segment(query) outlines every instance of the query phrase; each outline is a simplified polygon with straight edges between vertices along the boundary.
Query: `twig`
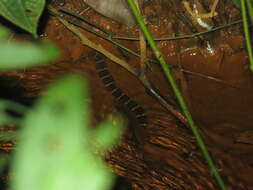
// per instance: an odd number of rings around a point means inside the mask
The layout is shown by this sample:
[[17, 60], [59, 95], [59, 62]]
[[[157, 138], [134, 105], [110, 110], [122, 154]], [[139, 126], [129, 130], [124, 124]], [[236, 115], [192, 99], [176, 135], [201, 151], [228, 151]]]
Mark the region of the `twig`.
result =
[[198, 128], [193, 119], [186, 104], [180, 91], [171, 73], [170, 67], [166, 63], [165, 59], [156, 45], [142, 18], [133, 0], [127, 0], [130, 7], [135, 17], [147, 40], [157, 59], [158, 59], [161, 66], [167, 79], [171, 86], [174, 93], [183, 112], [188, 121], [188, 125], [191, 129], [196, 139], [197, 143], [205, 158], [210, 169], [211, 174], [213, 174], [221, 190], [226, 190], [226, 187], [224, 182], [220, 174], [211, 157], [210, 153], [209, 153]]
[[97, 28], [98, 29], [108, 35], [110, 36], [113, 34], [109, 31], [108, 31], [99, 25], [90, 21], [91, 20], [87, 19], [84, 17], [69, 10], [63, 7], [60, 7], [59, 10], [60, 11], [67, 14], [71, 16], [73, 16], [90, 25]]
[[[212, 3], [211, 11], [208, 13], [196, 13], [193, 8], [192, 10], [190, 7], [190, 3], [187, 1], [183, 1], [183, 4], [185, 8], [192, 17], [197, 18], [211, 18], [218, 15], [218, 14], [215, 10], [219, 1], [220, 0], [215, 0], [213, 4]], [[195, 3], [194, 6], [196, 6]]]
[[[188, 39], [193, 38], [210, 33], [218, 30], [222, 30], [222, 29], [230, 27], [235, 25], [243, 23], [242, 22], [242, 20], [238, 20], [229, 24], [216, 27], [210, 30], [205, 31], [192, 34], [188, 35], [172, 37], [158, 38], [154, 38], [154, 41], [170, 41], [175, 40]], [[112, 39], [123, 40], [136, 41], [140, 40], [138, 38], [126, 37], [119, 37], [115, 36], [117, 37], [112, 37]]]
[[[136, 69], [132, 67], [123, 60], [117, 57], [102, 47], [101, 45], [97, 44], [96, 44], [91, 41], [77, 29], [74, 25], [70, 24], [62, 18], [60, 17], [58, 17], [59, 21], [67, 28], [77, 36], [79, 37], [83, 45], [85, 45], [105, 55], [106, 57], [114, 62], [115, 62], [123, 67], [131, 73], [136, 76], [138, 73]], [[50, 6], [48, 6], [48, 9], [52, 12], [57, 15], [58, 11], [54, 8]]]
[[[52, 8], [48, 7], [49, 12], [50, 10], [50, 14], [51, 14], [68, 22], [80, 28], [85, 30], [86, 31], [99, 37], [110, 42], [116, 46], [122, 49], [123, 50], [127, 51], [129, 53], [138, 57], [140, 57], [140, 55], [136, 52], [132, 50], [127, 48], [114, 40], [111, 36], [101, 34], [83, 25], [68, 18], [61, 16], [57, 10], [53, 8], [55, 10], [53, 13]], [[72, 16], [73, 16], [77, 15], [69, 10], [68, 9], [69, 14], [70, 12]], [[95, 27], [96, 27], [96, 24], [94, 23], [91, 24]]]
[[[85, 45], [101, 53], [109, 59], [118, 64], [124, 68], [140, 80], [143, 85], [151, 95], [157, 99], [164, 107], [183, 123], [186, 123], [187, 121], [183, 114], [162, 97], [153, 87], [152, 85], [147, 78], [145, 74], [140, 77], [139, 73], [137, 69], [129, 65], [123, 60], [117, 57], [111, 53], [109, 52], [100, 45], [92, 42], [73, 25], [69, 23], [61, 17], [56, 16], [62, 24], [72, 32], [79, 37], [83, 45]], [[58, 11], [49, 5], [48, 8], [54, 15], [58, 15]]]
[[[147, 53], [146, 41], [144, 36], [141, 30], [139, 30], [139, 36], [140, 42], [139, 40], [140, 48], [140, 60], [141, 74], [140, 72], [141, 76], [142, 78], [144, 74], [145, 76], [146, 69], [146, 65], [147, 61], [146, 57]], [[138, 8], [140, 12], [139, 3], [138, 5], [138, 0], [135, 0], [136, 3], [138, 7]]]

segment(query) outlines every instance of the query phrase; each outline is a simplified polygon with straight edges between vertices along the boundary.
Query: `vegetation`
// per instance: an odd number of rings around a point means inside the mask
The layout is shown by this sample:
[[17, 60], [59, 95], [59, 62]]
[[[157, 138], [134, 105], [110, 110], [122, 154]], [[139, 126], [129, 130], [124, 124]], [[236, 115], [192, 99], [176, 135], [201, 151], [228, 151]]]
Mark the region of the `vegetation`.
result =
[[[113, 179], [112, 174], [106, 170], [101, 159], [93, 154], [95, 149], [98, 152], [105, 152], [116, 142], [121, 132], [122, 120], [118, 117], [116, 124], [109, 122], [105, 122], [96, 130], [91, 130], [89, 120], [89, 106], [87, 102], [89, 98], [85, 82], [80, 76], [71, 75], [60, 80], [50, 86], [47, 94], [39, 99], [33, 108], [29, 109], [16, 103], [2, 100], [0, 103], [0, 110], [1, 116], [0, 121], [0, 125], [12, 123], [19, 124], [23, 127], [19, 134], [6, 132], [1, 134], [2, 139], [18, 140], [18, 145], [15, 152], [11, 169], [13, 174], [11, 184], [11, 190], [38, 189], [44, 190], [85, 189], [107, 189], [111, 186]], [[2, 26], [0, 29], [0, 70], [20, 69], [38, 64], [47, 63], [56, 59], [59, 54], [58, 50], [53, 44], [48, 42], [32, 43], [26, 43], [8, 42], [12, 32]], [[45, 6], [45, 0], [10, 0], [1, 2], [0, 11], [0, 15], [16, 25], [30, 33], [36, 38], [38, 37], [36, 31], [38, 26], [38, 22]], [[153, 49], [155, 54], [160, 62], [184, 112], [188, 119], [193, 131], [213, 173], [221, 189], [225, 189], [224, 184], [208, 153], [188, 110], [169, 70], [166, 66], [165, 61], [156, 47], [153, 39], [148, 32], [132, 0], [128, 0], [148, 41]], [[232, 0], [237, 7], [241, 8], [247, 47], [252, 72], [253, 70], [253, 59], [247, 21], [248, 15], [253, 22], [252, 5], [250, 0]], [[11, 118], [5, 111], [9, 107], [24, 114], [24, 118], [19, 120]], [[0, 163], [3, 166], [9, 158], [5, 156], [1, 156]], [[70, 99], [68, 95], [71, 93], [74, 96]]]
[[[108, 121], [103, 123], [95, 131], [90, 128], [90, 110], [88, 102], [89, 98], [85, 81], [80, 76], [72, 75], [64, 78], [56, 82], [49, 87], [47, 94], [40, 98], [32, 108], [27, 108], [17, 103], [4, 100], [0, 100], [0, 124], [19, 124], [21, 128], [18, 133], [14, 132], [1, 132], [1, 138], [5, 140], [13, 140], [18, 141], [17, 145], [11, 165], [11, 178], [10, 189], [17, 190], [31, 189], [42, 190], [87, 189], [93, 190], [97, 189], [101, 190], [110, 188], [113, 182], [113, 177], [112, 173], [108, 171], [99, 155], [95, 155], [94, 152], [105, 153], [118, 139], [122, 130], [122, 120], [118, 116], [113, 123]], [[34, 43], [8, 42], [12, 33], [2, 26], [0, 29], [0, 69], [3, 71], [17, 69], [21, 69], [38, 64], [47, 63], [54, 60], [58, 57], [59, 53], [58, 49], [52, 43], [46, 42]], [[45, 6], [45, 0], [22, 0], [20, 1], [10, 0], [1, 2], [0, 13], [3, 17], [37, 37], [36, 31], [39, 19]], [[25, 115], [23, 119], [15, 119], [8, 115], [5, 110], [9, 108]], [[0, 159], [1, 169], [9, 159], [9, 156], [1, 155]], [[72, 94], [71, 100], [68, 94]]]
[[[193, 133], [196, 138], [197, 143], [202, 152], [213, 175], [216, 180], [218, 185], [219, 185], [220, 189], [225, 190], [226, 188], [225, 184], [216, 167], [208, 151], [200, 133], [198, 128], [193, 119], [177, 85], [170, 70], [169, 64], [167, 64], [162, 54], [156, 45], [153, 38], [149, 32], [140, 14], [136, 5], [135, 4], [134, 0], [128, 0], [130, 7], [134, 14], [143, 33], [153, 51], [154, 54], [158, 60], [168, 81], [170, 84], [180, 106], [182, 110], [188, 121], [190, 127]], [[246, 9], [245, 0], [234, 0], [235, 5], [240, 8], [241, 8], [245, 34], [247, 47], [251, 70], [253, 71], [253, 59], [252, 54], [251, 43], [249, 35], [247, 17], [246, 15], [248, 10], [252, 11], [252, 7], [251, 0], [247, 0], [248, 9]], [[252, 13], [249, 14], [252, 15]]]

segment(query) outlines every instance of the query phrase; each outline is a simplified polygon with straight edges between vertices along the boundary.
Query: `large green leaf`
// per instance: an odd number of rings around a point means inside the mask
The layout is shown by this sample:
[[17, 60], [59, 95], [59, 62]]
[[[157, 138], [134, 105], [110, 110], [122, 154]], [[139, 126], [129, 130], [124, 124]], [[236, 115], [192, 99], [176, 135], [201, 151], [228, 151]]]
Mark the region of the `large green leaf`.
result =
[[104, 167], [101, 159], [94, 155], [90, 141], [93, 141], [90, 128], [89, 129], [90, 121], [89, 107], [87, 103], [87, 89], [82, 86], [86, 83], [77, 76], [71, 76], [57, 82], [57, 83], [50, 87], [45, 96], [41, 98], [27, 116], [24, 122], [24, 128], [21, 132], [21, 135], [17, 146], [17, 150], [14, 156], [12, 172], [13, 173], [12, 190], [22, 190], [26, 189], [37, 190], [68, 190], [72, 189], [77, 190], [105, 190], [109, 188], [112, 183], [112, 174]]
[[1, 42], [0, 45], [0, 71], [3, 70], [18, 69], [22, 69], [26, 67], [48, 62], [51, 61], [55, 60], [59, 55], [59, 51], [54, 44], [50, 43], [41, 44], [41, 45], [29, 43], [15, 43]]
[[7, 28], [3, 27], [0, 27], [0, 40], [4, 40], [8, 39], [9, 35], [10, 37], [10, 32]]
[[38, 23], [38, 21], [43, 11], [45, 4], [45, 0], [0, 0], [0, 14], [8, 20], [20, 27], [36, 36], [36, 30]]

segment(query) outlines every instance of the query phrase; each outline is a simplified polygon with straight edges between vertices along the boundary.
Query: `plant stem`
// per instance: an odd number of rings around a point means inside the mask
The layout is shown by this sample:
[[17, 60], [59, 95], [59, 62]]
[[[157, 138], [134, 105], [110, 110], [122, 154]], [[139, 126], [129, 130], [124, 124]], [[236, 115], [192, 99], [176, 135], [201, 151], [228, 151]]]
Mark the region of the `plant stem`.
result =
[[178, 87], [171, 73], [170, 69], [161, 53], [155, 43], [143, 20], [141, 15], [138, 10], [134, 1], [135, 0], [128, 0], [128, 3], [132, 11], [135, 16], [138, 23], [142, 31], [154, 53], [156, 57], [159, 61], [162, 68], [175, 94], [179, 104], [189, 123], [189, 125], [193, 133], [196, 138], [197, 143], [201, 150], [210, 168], [211, 172], [214, 176], [221, 190], [226, 190], [225, 184], [224, 183], [216, 167], [215, 166], [202, 138], [200, 134], [199, 130], [195, 124], [189, 111], [184, 100]]
[[246, 0], [248, 12], [252, 23], [253, 23], [253, 11], [252, 0]]
[[246, 9], [245, 0], [241, 0], [241, 8], [243, 24], [244, 33], [246, 44], [249, 60], [250, 68], [253, 73], [253, 59], [251, 43], [248, 25], [247, 17], [247, 13]]

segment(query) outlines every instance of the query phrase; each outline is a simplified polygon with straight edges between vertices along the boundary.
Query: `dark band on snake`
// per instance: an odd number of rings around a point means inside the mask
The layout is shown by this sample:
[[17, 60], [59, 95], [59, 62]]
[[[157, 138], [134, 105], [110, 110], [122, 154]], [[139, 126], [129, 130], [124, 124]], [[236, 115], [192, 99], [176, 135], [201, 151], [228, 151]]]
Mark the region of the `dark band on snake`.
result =
[[147, 124], [147, 117], [145, 113], [145, 111], [137, 102], [133, 100], [128, 96], [124, 93], [122, 89], [118, 87], [115, 81], [112, 76], [107, 67], [106, 60], [105, 58], [100, 58], [100, 59], [96, 61], [96, 67], [98, 74], [105, 86], [108, 91], [110, 91], [116, 101], [121, 105], [123, 105], [130, 111], [134, 114], [136, 120], [138, 125], [141, 126], [145, 127]]

